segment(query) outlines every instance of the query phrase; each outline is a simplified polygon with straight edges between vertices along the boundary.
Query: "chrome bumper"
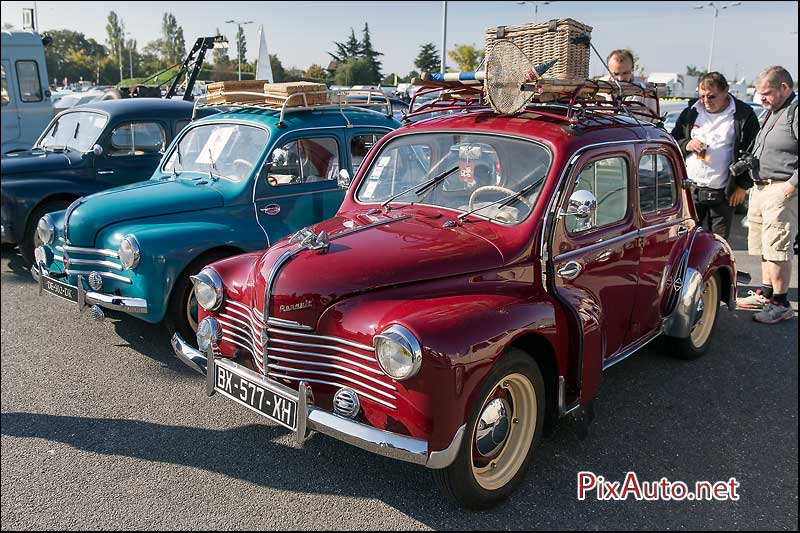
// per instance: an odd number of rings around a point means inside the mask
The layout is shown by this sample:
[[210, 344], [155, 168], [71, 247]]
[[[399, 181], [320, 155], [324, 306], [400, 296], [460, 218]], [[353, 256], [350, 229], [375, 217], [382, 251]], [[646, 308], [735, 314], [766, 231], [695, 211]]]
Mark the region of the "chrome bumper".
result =
[[[115, 310], [135, 314], [146, 314], [148, 311], [148, 304], [146, 299], [122, 297], [120, 296], [88, 291], [83, 288], [83, 277], [78, 275], [78, 281], [76, 289], [78, 293], [78, 305], [79, 311], [90, 305], [97, 305], [106, 309]], [[31, 268], [31, 273], [34, 279], [39, 285], [39, 294], [43, 294], [43, 277], [40, 272], [47, 269], [43, 264], [38, 266], [34, 264]]]
[[206, 377], [206, 392], [209, 396], [215, 394], [214, 381], [214, 365], [220, 365], [237, 374], [243, 375], [265, 388], [275, 390], [297, 402], [298, 407], [296, 436], [298, 444], [303, 445], [310, 435], [310, 431], [316, 431], [379, 455], [436, 469], [444, 468], [453, 463], [459, 450], [465, 430], [465, 424], [458, 429], [451, 443], [445, 450], [428, 452], [428, 442], [377, 429], [314, 407], [310, 386], [305, 382], [301, 382], [299, 392], [249, 370], [225, 358], [215, 358], [211, 352], [207, 356], [184, 341], [180, 335], [175, 333], [171, 341], [176, 356], [188, 366]]

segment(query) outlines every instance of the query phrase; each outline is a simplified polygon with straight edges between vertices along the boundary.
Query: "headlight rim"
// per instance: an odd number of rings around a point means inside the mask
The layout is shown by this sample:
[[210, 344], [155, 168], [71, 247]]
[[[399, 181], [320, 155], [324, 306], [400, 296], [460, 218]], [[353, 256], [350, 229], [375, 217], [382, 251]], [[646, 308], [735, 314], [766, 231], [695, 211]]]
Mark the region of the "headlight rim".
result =
[[[138, 266], [141, 256], [141, 248], [134, 234], [126, 234], [121, 240], [118, 249], [118, 255], [120, 262], [124, 268], [131, 270]], [[122, 248], [124, 242], [127, 242], [131, 249], [133, 254], [133, 258], [128, 266], [124, 260], [123, 261]]]
[[[223, 282], [218, 273], [209, 267], [205, 267], [196, 275], [189, 277], [195, 288], [195, 297], [199, 305], [206, 311], [215, 311], [221, 306], [224, 300]], [[197, 298], [197, 292], [196, 288], [198, 283], [202, 283], [211, 287], [214, 289], [215, 299], [213, 306], [207, 307], [200, 302], [199, 298]]]
[[[417, 375], [421, 367], [423, 357], [421, 344], [415, 335], [407, 328], [398, 324], [393, 324], [381, 331], [381, 333], [373, 337], [373, 344], [375, 351], [377, 361], [382, 372], [391, 378], [398, 381], [403, 381], [411, 378]], [[383, 364], [379, 351], [378, 339], [382, 339], [399, 344], [408, 350], [412, 355], [412, 362], [411, 369], [405, 376], [396, 376], [391, 374]]]
[[[42, 243], [43, 244], [52, 245], [55, 239], [55, 225], [52, 218], [50, 214], [46, 214], [41, 217], [37, 223], [36, 233]], [[42, 236], [40, 232], [40, 226], [43, 221], [48, 224], [47, 230], [49, 233], [49, 238], [45, 240]]]

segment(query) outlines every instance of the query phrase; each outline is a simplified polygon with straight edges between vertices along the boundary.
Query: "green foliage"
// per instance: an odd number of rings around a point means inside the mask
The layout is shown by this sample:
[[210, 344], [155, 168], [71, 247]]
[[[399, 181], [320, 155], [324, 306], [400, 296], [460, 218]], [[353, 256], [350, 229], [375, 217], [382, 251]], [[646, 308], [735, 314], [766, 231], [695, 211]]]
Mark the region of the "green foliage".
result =
[[239, 25], [236, 36], [237, 50], [237, 61], [244, 65], [246, 62], [246, 39], [243, 27]]
[[321, 65], [313, 64], [308, 67], [304, 74], [304, 77], [312, 79], [323, 80], [323, 81], [327, 79], [327, 72]]
[[[230, 59], [228, 51], [228, 48], [215, 47], [212, 52], [213, 63], [216, 69], [224, 68], [230, 63]], [[221, 36], [219, 28], [216, 28], [215, 36]]]
[[44, 49], [46, 65], [52, 81], [55, 78], [57, 85], [61, 85], [63, 78], [67, 77], [70, 82], [82, 79], [96, 81], [98, 63], [109, 55], [107, 49], [93, 39], [87, 39], [84, 34], [69, 30], [52, 30], [47, 33], [53, 38], [52, 44]]
[[182, 61], [186, 55], [186, 47], [182, 27], [179, 26], [175, 17], [172, 13], [164, 13], [162, 20], [162, 35], [160, 40], [160, 48], [161, 58], [168, 66]]
[[365, 23], [361, 45], [361, 53], [364, 59], [368, 60], [370, 67], [370, 83], [380, 80], [382, 77], [381, 71], [382, 67], [382, 63], [378, 61], [378, 57], [385, 54], [375, 51], [372, 45], [368, 25], [368, 23]]
[[344, 43], [334, 42], [337, 48], [335, 53], [327, 52], [335, 62], [340, 63], [352, 58], [357, 58], [362, 56], [362, 46], [356, 37], [353, 29], [351, 26], [351, 34], [348, 40]]
[[282, 64], [277, 55], [273, 54], [269, 54], [271, 68], [273, 75], [273, 81], [276, 83], [287, 81], [286, 78], [286, 72]]
[[411, 70], [407, 75], [401, 82], [410, 83], [414, 78], [418, 78], [420, 75], [420, 73], [414, 70]]
[[460, 45], [456, 44], [453, 50], [449, 51], [448, 56], [457, 64], [460, 71], [464, 72], [475, 71], [482, 60], [484, 55], [484, 51], [476, 48], [471, 45]]
[[352, 85], [371, 84], [375, 81], [372, 77], [372, 66], [366, 58], [351, 58], [339, 63], [336, 69], [334, 77], [334, 83], [338, 85]]
[[427, 43], [422, 46], [414, 64], [420, 71], [431, 72], [439, 72], [441, 63], [440, 57], [435, 45], [432, 43]]
[[700, 77], [704, 76], [707, 72], [706, 70], [702, 70], [693, 65], [687, 65], [686, 70], [686, 74], [689, 76], [693, 76]]

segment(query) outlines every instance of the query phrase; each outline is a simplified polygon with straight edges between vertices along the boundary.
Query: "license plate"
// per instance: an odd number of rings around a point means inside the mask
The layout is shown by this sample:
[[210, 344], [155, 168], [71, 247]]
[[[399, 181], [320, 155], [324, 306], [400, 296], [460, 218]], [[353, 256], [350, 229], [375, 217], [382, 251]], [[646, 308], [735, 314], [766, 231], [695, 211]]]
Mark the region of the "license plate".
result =
[[294, 399], [286, 398], [219, 365], [215, 365], [215, 390], [255, 411], [259, 414], [292, 430], [296, 430], [297, 422], [297, 403]]
[[72, 302], [78, 302], [78, 292], [77, 287], [55, 280], [44, 275], [41, 276], [43, 277], [42, 284], [42, 289], [54, 295]]

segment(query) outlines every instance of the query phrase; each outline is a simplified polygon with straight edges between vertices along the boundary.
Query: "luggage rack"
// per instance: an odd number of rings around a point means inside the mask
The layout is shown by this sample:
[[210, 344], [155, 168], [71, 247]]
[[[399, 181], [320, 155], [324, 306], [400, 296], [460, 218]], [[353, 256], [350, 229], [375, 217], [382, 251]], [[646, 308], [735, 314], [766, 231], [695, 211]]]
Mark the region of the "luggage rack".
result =
[[[640, 123], [636, 115], [646, 120], [653, 119], [661, 122], [659, 96], [666, 96], [666, 86], [659, 84], [645, 83], [611, 82], [603, 80], [568, 80], [552, 78], [541, 78], [533, 82], [521, 84], [520, 91], [532, 93], [532, 97], [521, 113], [512, 116], [523, 117], [528, 112], [565, 122], [574, 127], [587, 119], [606, 119], [621, 124], [628, 123], [621, 116], [629, 116]], [[409, 109], [403, 120], [407, 124], [411, 118], [437, 112], [454, 111], [493, 111], [486, 99], [482, 84], [464, 84], [457, 82], [431, 82], [415, 79], [414, 84], [420, 86], [410, 102]], [[652, 111], [641, 101], [623, 99], [629, 96], [637, 96], [656, 99], [656, 112]], [[415, 105], [420, 97], [428, 96], [439, 93], [433, 100], [424, 102], [415, 110]], [[549, 107], [566, 110], [564, 114], [548, 111]], [[608, 94], [611, 100], [598, 98], [597, 94]]]
[[[241, 108], [262, 110], [281, 111], [277, 127], [283, 127], [286, 113], [301, 111], [329, 109], [338, 109], [347, 123], [348, 128], [353, 126], [344, 112], [344, 108], [348, 106], [386, 108], [385, 115], [389, 118], [393, 117], [391, 101], [383, 92], [377, 90], [357, 89], [348, 90], [344, 89], [332, 91], [299, 92], [283, 96], [275, 95], [262, 92], [242, 91], [221, 91], [212, 95], [205, 94], [195, 99], [192, 116], [193, 121], [196, 117], [197, 109], [214, 107]], [[242, 101], [234, 101], [219, 103], [210, 103], [206, 100], [210, 97], [226, 97], [230, 96], [247, 97]], [[357, 104], [347, 98], [352, 96], [366, 97], [366, 100], [359, 100]], [[267, 97], [276, 100], [282, 100], [282, 102], [266, 102]], [[325, 103], [315, 103], [314, 99], [323, 99]], [[303, 102], [299, 105], [288, 105], [299, 100]], [[261, 101], [252, 99], [257, 96]]]

